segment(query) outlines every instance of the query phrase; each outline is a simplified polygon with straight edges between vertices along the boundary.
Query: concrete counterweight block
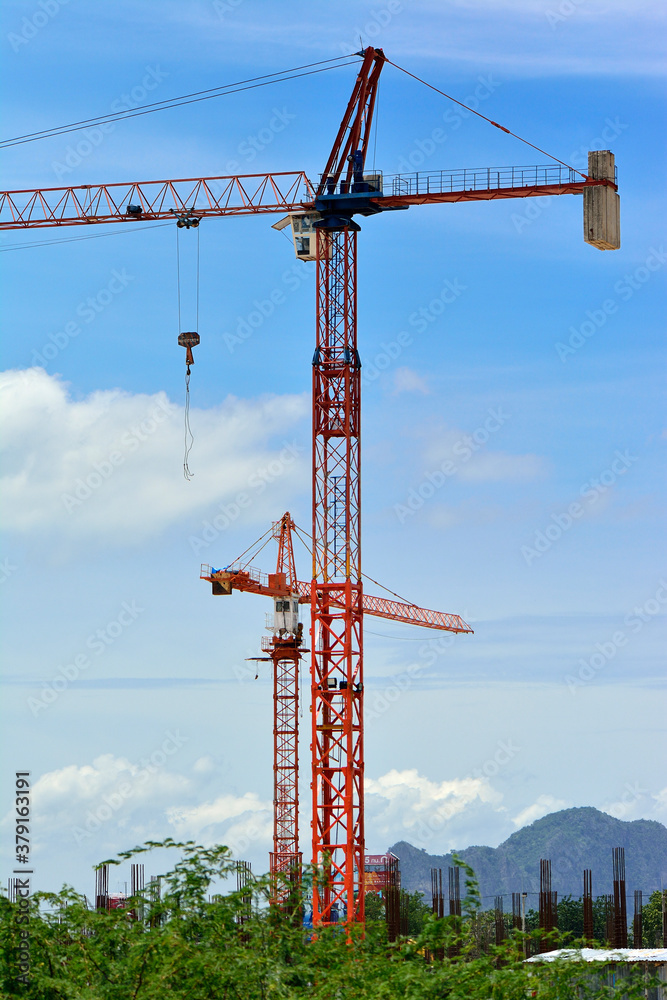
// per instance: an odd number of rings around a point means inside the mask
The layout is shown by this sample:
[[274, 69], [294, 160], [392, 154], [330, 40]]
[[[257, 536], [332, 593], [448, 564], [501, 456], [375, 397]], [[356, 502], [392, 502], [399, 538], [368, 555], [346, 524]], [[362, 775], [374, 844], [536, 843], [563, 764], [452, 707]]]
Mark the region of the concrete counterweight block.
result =
[[[584, 220], [584, 241], [599, 249], [604, 250], [620, 249], [620, 196], [611, 186], [602, 185], [585, 188], [583, 196]], [[615, 184], [615, 169], [614, 154], [607, 150], [588, 152], [588, 176], [596, 180], [606, 179]]]

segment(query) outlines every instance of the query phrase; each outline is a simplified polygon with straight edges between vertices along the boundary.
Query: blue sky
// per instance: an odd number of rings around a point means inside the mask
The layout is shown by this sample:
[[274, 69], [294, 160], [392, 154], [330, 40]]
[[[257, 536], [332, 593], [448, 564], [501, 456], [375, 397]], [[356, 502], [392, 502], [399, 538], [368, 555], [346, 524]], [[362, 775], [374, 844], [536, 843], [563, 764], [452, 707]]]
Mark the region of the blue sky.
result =
[[[522, 825], [565, 805], [592, 805], [625, 819], [666, 817], [663, 661], [665, 609], [663, 356], [665, 248], [662, 182], [662, 4], [595, 0], [563, 5], [555, 0], [271, 4], [262, 0], [135, 4], [6, 2], [3, 9], [4, 135], [10, 137], [102, 114], [124, 103], [143, 104], [343, 54], [363, 44], [382, 45], [389, 58], [574, 166], [585, 167], [588, 148], [612, 148], [620, 174], [622, 249], [604, 254], [583, 243], [581, 198], [436, 206], [364, 220], [359, 240], [359, 338], [363, 366], [363, 548], [366, 573], [419, 604], [464, 615], [476, 633], [450, 642], [380, 620], [366, 620], [368, 848], [375, 853], [404, 838], [434, 853], [474, 843], [496, 845]], [[75, 229], [2, 233], [3, 273], [3, 671], [2, 857], [9, 874], [13, 773], [33, 771], [35, 879], [47, 889], [68, 881], [90, 893], [92, 863], [148, 837], [186, 836], [226, 842], [263, 872], [270, 844], [271, 754], [270, 678], [244, 662], [258, 650], [266, 608], [249, 594], [217, 602], [198, 578], [200, 562], [228, 563], [287, 508], [306, 529], [309, 522], [310, 370], [314, 329], [314, 269], [297, 261], [270, 215], [201, 223], [200, 344], [192, 376], [193, 482], [182, 479], [183, 353], [177, 346], [176, 229], [100, 226], [104, 238], [34, 246], [45, 241], [91, 234]], [[106, 134], [76, 132], [6, 150], [2, 189], [303, 169], [314, 180], [324, 165], [355, 78], [352, 67], [121, 122]], [[547, 159], [386, 66], [379, 96], [376, 165], [387, 173], [417, 165], [425, 169], [534, 164]], [[184, 327], [192, 321], [194, 232], [181, 234]], [[278, 290], [280, 302], [246, 341], [233, 342], [239, 325]], [[75, 497], [76, 484], [109, 461], [120, 456], [87, 496]], [[302, 781], [308, 802], [308, 734], [304, 734]]]

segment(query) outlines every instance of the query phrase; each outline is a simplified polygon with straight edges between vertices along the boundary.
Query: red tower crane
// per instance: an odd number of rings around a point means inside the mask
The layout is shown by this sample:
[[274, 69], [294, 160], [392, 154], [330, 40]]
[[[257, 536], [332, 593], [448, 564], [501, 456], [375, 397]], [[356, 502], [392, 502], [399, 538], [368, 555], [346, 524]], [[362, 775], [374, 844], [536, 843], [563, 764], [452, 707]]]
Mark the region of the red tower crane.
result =
[[[252, 565], [255, 548], [262, 547], [268, 531], [238, 559], [223, 569], [215, 569], [206, 563], [201, 566], [200, 578], [211, 583], [213, 595], [229, 595], [235, 590], [268, 596], [274, 600], [274, 612], [269, 626], [273, 634], [262, 639], [262, 649], [268, 656], [250, 658], [273, 662], [273, 850], [270, 856], [270, 871], [274, 877], [274, 898], [279, 905], [289, 906], [292, 893], [292, 884], [301, 869], [299, 842], [298, 744], [299, 740], [299, 671], [301, 656], [307, 651], [301, 648], [303, 627], [299, 620], [299, 605], [312, 602], [312, 583], [297, 580], [292, 535], [295, 525], [288, 511], [272, 527], [273, 538], [278, 542], [276, 573], [264, 574]], [[409, 604], [363, 594], [361, 598], [361, 613], [425, 627], [457, 633], [472, 633], [472, 629], [457, 615], [431, 611]], [[343, 736], [342, 725], [344, 717], [337, 699], [344, 698], [347, 687], [346, 679], [336, 677], [332, 671], [327, 678], [325, 694], [329, 695], [330, 754], [334, 755], [337, 744]], [[341, 615], [346, 611], [346, 589], [331, 589], [329, 606]]]
[[379, 79], [385, 60], [382, 50], [367, 47], [340, 129], [317, 190], [302, 171], [250, 175], [27, 190], [0, 193], [0, 230], [177, 218], [181, 225], [193, 224], [206, 217], [289, 212], [297, 257], [317, 262], [317, 329], [313, 368], [313, 456], [312, 579], [308, 587], [311, 617], [313, 860], [327, 875], [314, 894], [314, 924], [329, 924], [342, 916], [349, 921], [364, 919], [363, 701], [363, 655], [362, 616], [371, 610], [362, 590], [360, 543], [360, 363], [357, 342], [356, 289], [357, 225], [353, 217], [426, 204], [572, 194], [584, 195], [584, 240], [603, 250], [620, 246], [617, 189], [613, 155], [607, 151], [589, 153], [588, 176], [563, 165], [432, 172], [388, 177], [363, 172]]
[[200, 576], [211, 583], [213, 595], [230, 595], [234, 589], [271, 596], [274, 602], [274, 613], [270, 619], [271, 636], [262, 637], [262, 651], [269, 655], [252, 659], [271, 661], [273, 666], [273, 850], [270, 855], [270, 871], [274, 878], [275, 899], [281, 905], [289, 905], [294, 881], [299, 881], [303, 858], [299, 850], [299, 757], [298, 752], [299, 730], [299, 666], [303, 653], [308, 651], [302, 649], [303, 626], [299, 620], [299, 605], [304, 601], [296, 575], [292, 535], [293, 522], [288, 511], [272, 528], [273, 537], [278, 543], [276, 572], [265, 576], [251, 566], [252, 554], [244, 562], [240, 559], [223, 571], [202, 564]]

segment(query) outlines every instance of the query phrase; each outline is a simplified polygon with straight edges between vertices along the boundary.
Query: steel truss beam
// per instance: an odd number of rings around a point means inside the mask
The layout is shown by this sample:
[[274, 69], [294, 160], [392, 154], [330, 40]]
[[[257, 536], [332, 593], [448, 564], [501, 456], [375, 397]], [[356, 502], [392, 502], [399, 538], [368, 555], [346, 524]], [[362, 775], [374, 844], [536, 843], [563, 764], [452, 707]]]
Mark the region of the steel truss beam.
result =
[[99, 224], [106, 222], [172, 220], [180, 216], [194, 215], [200, 218], [263, 213], [303, 211], [305, 203], [311, 202], [314, 192], [305, 174], [301, 170], [266, 174], [123, 183], [5, 192], [0, 193], [0, 229], [43, 228], [53, 226]]

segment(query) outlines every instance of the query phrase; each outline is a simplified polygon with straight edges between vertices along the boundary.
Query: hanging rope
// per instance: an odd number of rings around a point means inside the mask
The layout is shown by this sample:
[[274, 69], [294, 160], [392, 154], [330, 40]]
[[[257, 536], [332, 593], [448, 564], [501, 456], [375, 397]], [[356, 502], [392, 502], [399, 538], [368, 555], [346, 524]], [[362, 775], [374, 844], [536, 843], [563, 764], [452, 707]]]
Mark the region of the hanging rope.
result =
[[199, 330], [199, 312], [200, 290], [200, 232], [197, 225], [197, 239], [196, 262], [196, 329]]
[[184, 459], [183, 468], [185, 480], [189, 482], [192, 478], [193, 474], [189, 468], [189, 456], [194, 440], [190, 426], [190, 392], [189, 388], [190, 380], [190, 366], [187, 364], [185, 380], [185, 397], [184, 420]]
[[[190, 388], [191, 366], [194, 362], [192, 348], [200, 343], [200, 337], [197, 331], [179, 332], [178, 344], [186, 348], [185, 402], [184, 409], [184, 457], [183, 466], [184, 478], [189, 482], [193, 478], [193, 474], [189, 467], [189, 457], [194, 441], [190, 423]], [[178, 217], [176, 243], [177, 255], [177, 279], [178, 323], [179, 331], [181, 327], [181, 292], [180, 269], [180, 240], [179, 229], [183, 228], [198, 227], [200, 221], [192, 216]], [[199, 232], [197, 228], [196, 273], [196, 326], [199, 327], [199, 286], [200, 264], [200, 245]]]
[[176, 228], [176, 252], [177, 274], [177, 297], [178, 319], [178, 332], [181, 333], [181, 297], [180, 274], [180, 233], [178, 228]]

